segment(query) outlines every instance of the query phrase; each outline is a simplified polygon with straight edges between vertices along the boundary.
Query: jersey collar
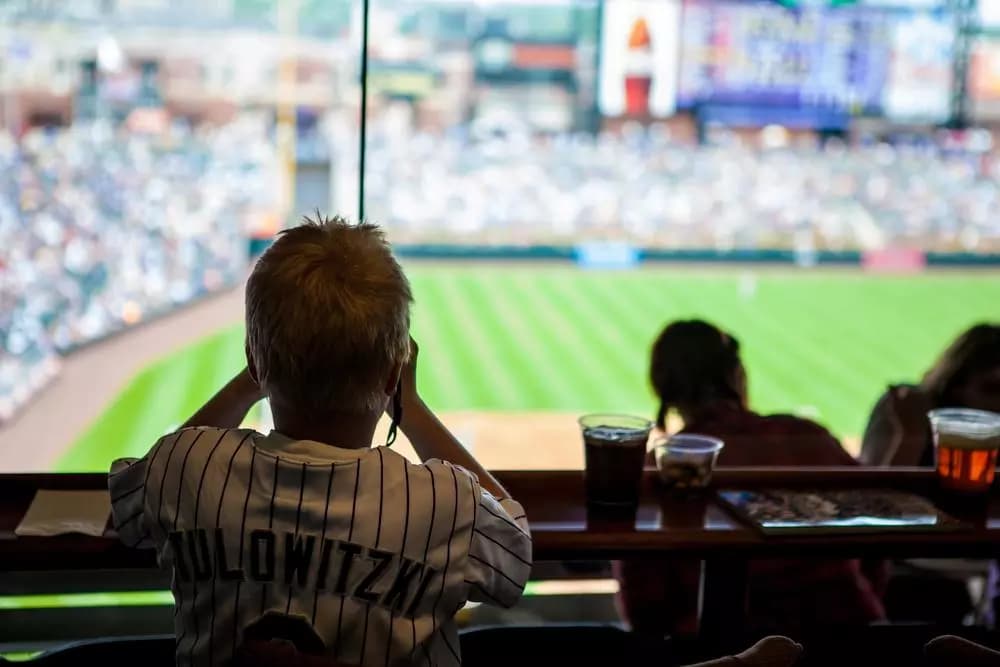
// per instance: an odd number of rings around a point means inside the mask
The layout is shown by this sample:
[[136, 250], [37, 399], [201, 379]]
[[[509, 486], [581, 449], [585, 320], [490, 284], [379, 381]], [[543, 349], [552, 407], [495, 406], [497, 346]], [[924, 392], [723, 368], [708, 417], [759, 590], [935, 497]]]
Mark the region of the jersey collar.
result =
[[344, 448], [309, 440], [295, 440], [272, 429], [267, 435], [261, 435], [255, 439], [255, 445], [259, 448], [284, 458], [297, 459], [306, 462], [349, 462], [359, 460], [371, 453], [371, 447], [357, 448]]

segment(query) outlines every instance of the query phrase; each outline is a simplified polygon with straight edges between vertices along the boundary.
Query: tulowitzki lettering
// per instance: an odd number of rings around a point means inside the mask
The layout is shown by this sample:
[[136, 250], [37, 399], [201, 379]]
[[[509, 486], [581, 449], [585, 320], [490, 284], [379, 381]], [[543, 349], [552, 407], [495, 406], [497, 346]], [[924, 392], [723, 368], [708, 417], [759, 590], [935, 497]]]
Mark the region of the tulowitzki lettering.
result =
[[278, 533], [265, 529], [256, 529], [247, 534], [242, 561], [247, 568], [238, 567], [239, 554], [227, 552], [223, 529], [175, 531], [167, 535], [175, 573], [179, 581], [246, 581], [283, 584], [290, 587], [325, 591], [381, 606], [405, 617], [413, 617], [432, 579], [438, 572], [426, 564], [386, 551], [373, 549], [345, 541], [332, 540], [309, 534]]

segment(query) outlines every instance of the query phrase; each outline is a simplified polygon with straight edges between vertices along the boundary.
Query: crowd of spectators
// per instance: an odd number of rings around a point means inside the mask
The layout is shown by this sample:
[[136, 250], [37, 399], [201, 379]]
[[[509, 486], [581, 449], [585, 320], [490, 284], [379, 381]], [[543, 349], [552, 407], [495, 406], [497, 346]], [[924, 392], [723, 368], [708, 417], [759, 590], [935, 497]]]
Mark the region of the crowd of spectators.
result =
[[[1000, 164], [987, 154], [944, 150], [934, 145], [845, 144], [840, 142], [760, 148], [724, 138], [701, 146], [678, 142], [658, 126], [612, 133], [541, 136], [515, 132], [478, 132], [463, 126], [442, 133], [383, 132], [377, 124], [367, 137], [366, 216], [386, 226], [394, 243], [545, 244], [573, 245], [582, 241], [623, 240], [643, 247], [716, 249], [869, 250], [904, 247], [944, 251], [1000, 251]], [[245, 266], [247, 221], [277, 189], [274, 143], [267, 123], [247, 117], [217, 128], [176, 125], [151, 135], [99, 122], [29, 132], [16, 140], [0, 133], [0, 404], [0, 424], [57, 370], [59, 353], [144, 320], [231, 282]], [[349, 131], [315, 136], [333, 161], [334, 179], [351, 179], [357, 136]]]
[[830, 141], [823, 147], [750, 148], [734, 142], [699, 146], [672, 141], [667, 133], [653, 130], [621, 134], [473, 138], [463, 132], [368, 138], [366, 208], [369, 217], [388, 226], [396, 242], [541, 243], [572, 244], [584, 240], [614, 239], [657, 248], [872, 250], [902, 246], [939, 251], [1000, 251], [1000, 165], [972, 152], [946, 152], [934, 146], [893, 146], [881, 143], [856, 147]]
[[59, 353], [116, 332], [233, 282], [247, 267], [246, 218], [265, 189], [266, 161], [272, 153], [257, 130], [240, 123], [213, 129], [176, 125], [154, 135], [132, 132], [98, 122], [59, 129], [35, 129], [17, 139], [0, 134], [0, 307], [0, 423], [8, 419], [27, 398], [57, 372]]

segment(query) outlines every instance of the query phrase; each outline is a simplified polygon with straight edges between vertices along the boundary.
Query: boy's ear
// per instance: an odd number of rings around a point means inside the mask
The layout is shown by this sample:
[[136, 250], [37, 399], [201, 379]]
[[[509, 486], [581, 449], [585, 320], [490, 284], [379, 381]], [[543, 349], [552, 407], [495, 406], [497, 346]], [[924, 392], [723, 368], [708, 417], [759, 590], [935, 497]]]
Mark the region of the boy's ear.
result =
[[385, 393], [390, 396], [394, 395], [399, 384], [402, 371], [402, 364], [398, 363], [392, 366], [392, 368], [387, 379], [387, 383], [384, 388]]

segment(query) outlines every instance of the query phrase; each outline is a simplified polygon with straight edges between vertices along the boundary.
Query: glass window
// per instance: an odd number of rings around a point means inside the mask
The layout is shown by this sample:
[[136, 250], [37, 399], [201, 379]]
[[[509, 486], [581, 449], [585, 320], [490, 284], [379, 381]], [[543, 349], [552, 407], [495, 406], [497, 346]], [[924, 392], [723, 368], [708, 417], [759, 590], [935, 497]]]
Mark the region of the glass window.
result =
[[[0, 31], [0, 351], [0, 470], [105, 470], [113, 457], [142, 454], [245, 364], [239, 290], [252, 254], [283, 225], [309, 211], [356, 211], [357, 177], [360, 48], [357, 2], [337, 1], [286, 3], [273, 0], [143, 1], [3, 4]], [[333, 140], [351, 147], [334, 161]], [[45, 442], [39, 447], [7, 447], [18, 442]], [[356, 174], [354, 178], [336, 179], [335, 170]], [[252, 421], [264, 425], [268, 416], [254, 413]]]
[[[177, 425], [244, 363], [239, 286], [251, 259], [278, 230], [318, 210], [383, 224], [414, 284], [414, 332], [422, 346], [421, 383], [428, 401], [488, 465], [499, 467], [577, 467], [583, 462], [575, 417], [596, 410], [655, 416], [659, 402], [649, 383], [650, 348], [663, 325], [677, 319], [704, 318], [739, 339], [751, 407], [763, 414], [789, 413], [817, 421], [856, 452], [872, 404], [890, 382], [918, 382], [950, 340], [976, 321], [996, 318], [1000, 195], [994, 127], [1000, 105], [995, 36], [951, 5], [933, 0], [814, 3], [720, 0], [370, 0], [367, 77], [361, 86], [362, 0], [125, 0], [120, 2], [0, 3], [0, 443], [41, 442], [40, 447], [1, 447], [0, 469], [99, 470], [114, 456], [143, 453], [158, 436]], [[94, 359], [100, 372], [66, 394], [43, 388], [82, 376], [73, 369]], [[270, 421], [263, 407], [250, 421], [264, 429]], [[50, 403], [85, 394], [79, 404]]]

